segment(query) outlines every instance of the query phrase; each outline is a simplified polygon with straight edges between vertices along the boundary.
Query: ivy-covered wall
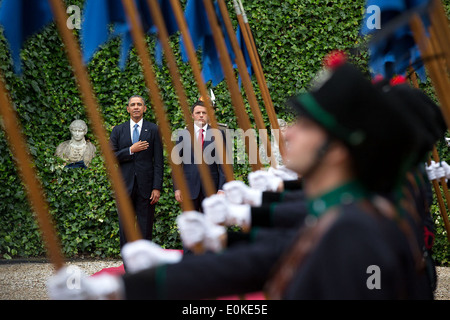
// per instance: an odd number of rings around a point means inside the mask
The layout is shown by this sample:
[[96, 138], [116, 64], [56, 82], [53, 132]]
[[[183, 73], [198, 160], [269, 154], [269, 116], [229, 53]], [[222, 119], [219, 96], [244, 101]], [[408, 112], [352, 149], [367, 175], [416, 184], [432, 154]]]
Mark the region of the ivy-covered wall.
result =
[[[69, 124], [75, 119], [82, 119], [89, 123], [61, 41], [54, 25], [50, 25], [38, 34], [30, 38], [22, 53], [24, 75], [17, 77], [13, 72], [6, 41], [0, 35], [0, 67], [14, 102], [45, 190], [51, 213], [56, 223], [65, 256], [70, 257], [85, 255], [99, 257], [116, 257], [119, 253], [118, 220], [115, 203], [102, 158], [99, 153], [87, 170], [68, 170], [54, 155], [56, 147], [60, 142], [70, 139]], [[326, 0], [256, 0], [244, 2], [257, 45], [270, 91], [278, 116], [289, 120], [293, 118], [283, 107], [287, 97], [306, 89], [309, 82], [321, 65], [322, 58], [332, 49], [342, 49], [352, 53], [352, 61], [366, 70], [367, 54], [358, 35], [363, 12], [364, 1]], [[2, 130], [0, 133], [0, 258], [41, 256], [45, 253], [37, 226], [27, 201], [25, 192], [17, 173]], [[141, 69], [134, 50], [132, 51], [125, 70], [119, 70], [118, 65], [120, 42], [116, 39], [104, 46], [87, 66], [104, 119], [106, 129], [109, 134], [114, 126], [127, 120], [126, 103], [128, 97], [137, 93], [148, 98]], [[169, 166], [166, 162], [164, 189], [156, 210], [154, 241], [166, 248], [181, 248], [175, 220], [181, 209], [174, 198]], [[160, 88], [173, 130], [184, 127], [184, 121], [167, 67], [156, 70]], [[226, 83], [222, 82], [214, 90], [218, 104], [217, 117], [219, 122], [228, 124], [232, 128], [238, 128]], [[197, 99], [199, 94], [189, 66], [178, 59], [186, 93], [191, 104]], [[446, 239], [438, 225], [436, 256], [441, 263], [450, 261]], [[246, 165], [235, 165], [235, 178], [245, 180], [250, 167]], [[178, 37], [174, 35], [171, 39], [175, 53], [179, 59]], [[253, 81], [260, 104], [264, 106], [255, 77]], [[66, 0], [67, 4], [83, 6], [83, 0]], [[150, 108], [145, 115], [146, 119], [155, 122], [153, 113]], [[96, 140], [90, 129], [86, 137], [96, 145]], [[152, 51], [154, 39], [149, 36], [148, 42]], [[263, 109], [264, 120], [269, 124], [266, 113]], [[230, 10], [233, 1], [227, 1]]]

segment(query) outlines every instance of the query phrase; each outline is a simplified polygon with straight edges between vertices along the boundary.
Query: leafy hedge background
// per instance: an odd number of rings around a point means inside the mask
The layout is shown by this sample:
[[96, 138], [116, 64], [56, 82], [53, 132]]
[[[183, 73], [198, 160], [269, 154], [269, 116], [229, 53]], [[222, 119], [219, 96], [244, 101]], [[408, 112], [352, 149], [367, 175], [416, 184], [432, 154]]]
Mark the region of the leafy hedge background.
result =
[[[89, 123], [61, 41], [53, 24], [28, 40], [22, 54], [24, 73], [20, 78], [13, 73], [7, 43], [0, 34], [0, 66], [18, 113], [53, 215], [66, 257], [90, 256], [95, 257], [117, 257], [119, 253], [118, 218], [114, 199], [101, 155], [96, 156], [88, 170], [68, 170], [54, 155], [57, 144], [70, 139], [69, 124], [75, 119], [82, 119]], [[258, 48], [271, 95], [279, 117], [289, 120], [293, 117], [283, 108], [285, 98], [306, 89], [309, 82], [320, 67], [323, 57], [332, 49], [341, 49], [351, 53], [352, 61], [367, 70], [367, 53], [358, 34], [364, 9], [364, 1], [325, 0], [252, 0], [244, 3]], [[27, 257], [41, 256], [45, 254], [39, 231], [27, 201], [25, 192], [17, 173], [3, 131], [0, 131], [0, 258]], [[113, 126], [127, 120], [126, 103], [128, 96], [140, 94], [148, 98], [141, 69], [133, 49], [125, 70], [119, 70], [118, 63], [120, 42], [115, 38], [101, 49], [87, 67], [104, 117], [106, 130], [110, 133]], [[181, 210], [174, 198], [169, 166], [166, 162], [164, 190], [156, 209], [154, 241], [166, 248], [182, 248], [174, 220]], [[167, 67], [156, 70], [160, 88], [173, 129], [184, 127], [184, 121]], [[218, 103], [217, 117], [220, 122], [228, 124], [232, 128], [238, 128], [226, 84], [222, 82], [214, 90]], [[435, 257], [438, 263], [445, 265], [450, 261], [449, 247], [435, 200], [433, 212], [437, 227]], [[189, 65], [179, 61], [179, 65], [190, 104], [199, 96]], [[248, 165], [235, 165], [235, 178], [245, 180], [250, 169]], [[178, 36], [171, 37], [175, 55], [179, 57]], [[84, 0], [66, 0], [66, 4], [83, 7]], [[261, 106], [264, 105], [254, 76], [253, 81]], [[150, 108], [145, 116], [148, 121], [156, 121]], [[423, 88], [434, 98], [433, 89], [426, 83]], [[90, 129], [86, 137], [93, 143], [97, 143]], [[442, 145], [443, 160], [447, 160], [447, 147]], [[155, 38], [148, 36], [148, 42], [152, 51]], [[232, 1], [227, 1], [232, 16]], [[267, 114], [263, 112], [267, 126], [269, 123]], [[450, 1], [444, 1], [448, 9]]]

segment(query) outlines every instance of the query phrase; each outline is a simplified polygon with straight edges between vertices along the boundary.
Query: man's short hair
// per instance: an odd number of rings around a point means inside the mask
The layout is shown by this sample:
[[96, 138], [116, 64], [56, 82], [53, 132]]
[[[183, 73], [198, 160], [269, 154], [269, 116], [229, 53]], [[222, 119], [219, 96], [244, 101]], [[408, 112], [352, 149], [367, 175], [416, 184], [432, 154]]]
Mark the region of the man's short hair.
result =
[[132, 96], [128, 99], [127, 106], [129, 106], [130, 102], [131, 99], [134, 98], [140, 98], [143, 102], [144, 105], [146, 105], [145, 99], [141, 96], [139, 95], [134, 95]]
[[198, 100], [192, 105], [191, 106], [190, 110], [191, 112], [192, 114], [196, 106], [205, 106], [204, 102], [200, 100]]

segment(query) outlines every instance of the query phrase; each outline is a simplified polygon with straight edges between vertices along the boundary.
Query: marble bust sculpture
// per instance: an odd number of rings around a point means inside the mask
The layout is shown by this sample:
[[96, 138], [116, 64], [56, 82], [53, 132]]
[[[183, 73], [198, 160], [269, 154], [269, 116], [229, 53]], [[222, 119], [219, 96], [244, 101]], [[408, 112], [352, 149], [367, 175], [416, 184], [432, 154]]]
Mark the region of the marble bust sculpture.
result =
[[88, 128], [86, 124], [83, 120], [74, 120], [69, 127], [71, 134], [71, 140], [66, 141], [59, 144], [56, 150], [55, 155], [59, 157], [67, 162], [67, 167], [88, 167], [92, 160], [95, 155], [96, 147], [90, 142], [85, 140], [85, 136], [87, 132]]

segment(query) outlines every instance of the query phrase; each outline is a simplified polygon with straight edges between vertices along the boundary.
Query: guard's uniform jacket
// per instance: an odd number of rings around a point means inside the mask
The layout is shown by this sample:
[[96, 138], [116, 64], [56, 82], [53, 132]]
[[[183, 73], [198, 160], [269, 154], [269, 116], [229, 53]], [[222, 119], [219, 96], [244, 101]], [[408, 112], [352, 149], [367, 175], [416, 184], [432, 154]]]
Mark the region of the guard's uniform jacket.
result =
[[422, 261], [417, 261], [416, 250], [412, 245], [417, 240], [414, 233], [410, 232], [406, 221], [398, 223], [378, 210], [367, 200], [368, 196], [360, 192], [362, 188], [352, 182], [309, 202], [310, 213], [317, 217], [317, 222], [312, 226], [306, 227], [298, 236], [294, 244], [283, 258], [278, 270], [267, 286], [268, 298], [279, 299], [432, 299], [433, 295]]

